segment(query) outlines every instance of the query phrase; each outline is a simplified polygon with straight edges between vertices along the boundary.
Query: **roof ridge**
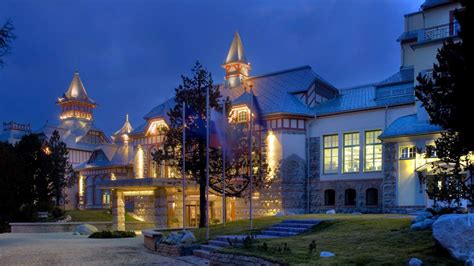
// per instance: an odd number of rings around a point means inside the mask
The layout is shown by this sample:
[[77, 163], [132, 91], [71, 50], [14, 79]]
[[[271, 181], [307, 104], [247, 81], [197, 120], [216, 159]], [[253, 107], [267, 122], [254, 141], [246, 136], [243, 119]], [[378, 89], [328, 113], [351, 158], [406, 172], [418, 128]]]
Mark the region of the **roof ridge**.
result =
[[348, 90], [351, 90], [360, 89], [364, 87], [373, 86], [375, 86], [380, 83], [378, 82], [372, 82], [370, 83], [362, 84], [349, 87], [347, 87], [339, 89], [340, 92]]
[[249, 80], [263, 77], [276, 75], [281, 74], [298, 70], [304, 69], [306, 68], [310, 69], [312, 68], [308, 65], [304, 65], [302, 66], [296, 67], [282, 70], [273, 72], [271, 72], [263, 74], [250, 77], [246, 80]]

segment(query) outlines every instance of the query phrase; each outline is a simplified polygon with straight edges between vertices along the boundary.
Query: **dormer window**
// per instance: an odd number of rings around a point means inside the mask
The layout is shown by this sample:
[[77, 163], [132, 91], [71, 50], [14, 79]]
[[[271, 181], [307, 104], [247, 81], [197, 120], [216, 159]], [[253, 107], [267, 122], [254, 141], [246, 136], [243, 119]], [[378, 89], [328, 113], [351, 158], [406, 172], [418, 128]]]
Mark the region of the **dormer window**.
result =
[[147, 135], [158, 135], [160, 132], [168, 127], [166, 123], [163, 119], [159, 119], [151, 122], [148, 128]]
[[229, 118], [230, 122], [239, 123], [246, 123], [249, 121], [250, 109], [246, 106], [241, 106], [239, 107], [233, 108], [230, 113], [230, 117]]

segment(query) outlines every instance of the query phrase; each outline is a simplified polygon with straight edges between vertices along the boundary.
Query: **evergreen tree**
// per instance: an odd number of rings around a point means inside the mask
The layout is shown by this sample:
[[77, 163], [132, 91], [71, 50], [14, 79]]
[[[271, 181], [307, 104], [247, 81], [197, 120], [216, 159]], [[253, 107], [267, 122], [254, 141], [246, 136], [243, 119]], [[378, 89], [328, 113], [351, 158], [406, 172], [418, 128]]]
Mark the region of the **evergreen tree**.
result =
[[65, 143], [61, 141], [59, 133], [55, 130], [49, 140], [45, 148], [49, 157], [51, 161], [51, 167], [50, 171], [49, 178], [50, 185], [52, 189], [52, 195], [54, 199], [56, 206], [59, 206], [62, 199], [65, 203], [67, 202], [66, 195], [64, 191], [66, 187], [73, 183], [75, 175], [72, 166], [69, 161], [68, 155], [68, 151]]
[[[153, 154], [154, 160], [159, 164], [166, 162], [166, 165], [182, 170], [182, 135], [183, 123], [182, 114], [184, 101], [186, 105], [186, 146], [185, 150], [186, 170], [186, 176], [191, 177], [198, 182], [200, 197], [200, 217], [199, 226], [202, 227], [206, 225], [205, 215], [206, 211], [206, 121], [206, 91], [209, 90], [209, 100], [210, 108], [218, 111], [222, 111], [221, 103], [223, 100], [218, 87], [214, 85], [211, 75], [198, 61], [192, 69], [193, 77], [182, 76], [182, 84], [175, 89], [175, 107], [168, 111], [170, 126], [162, 129], [165, 136], [164, 147]], [[235, 196], [240, 197], [244, 195], [249, 183], [248, 162], [248, 141], [247, 134], [242, 134], [227, 146], [233, 147], [232, 158], [228, 159], [226, 170], [226, 192], [229, 197]], [[209, 155], [210, 167], [210, 192], [218, 194], [222, 193], [222, 147], [210, 147]], [[262, 187], [261, 178], [268, 170], [264, 161], [265, 157], [259, 148], [254, 148], [253, 162], [256, 167], [254, 178], [256, 188]], [[230, 107], [230, 101], [226, 99], [226, 106]], [[242, 126], [239, 132], [244, 132]], [[253, 143], [257, 143], [256, 137]]]
[[[417, 79], [419, 83], [415, 90], [416, 96], [422, 103], [430, 117], [431, 123], [438, 125], [443, 129], [442, 136], [435, 141], [435, 146], [428, 149], [428, 153], [435, 151], [441, 162], [432, 163], [434, 175], [422, 176], [422, 180], [426, 183], [428, 196], [434, 200], [460, 204], [460, 199], [474, 199], [474, 187], [472, 180], [473, 163], [470, 156], [474, 148], [474, 130], [468, 118], [472, 112], [472, 101], [474, 94], [469, 84], [470, 74], [473, 74], [472, 49], [473, 26], [472, 1], [461, 1], [463, 8], [455, 12], [455, 17], [459, 24], [460, 28], [459, 34], [460, 40], [448, 39], [438, 51], [437, 60], [433, 67], [432, 77], [420, 73]], [[463, 171], [467, 171], [467, 175]]]

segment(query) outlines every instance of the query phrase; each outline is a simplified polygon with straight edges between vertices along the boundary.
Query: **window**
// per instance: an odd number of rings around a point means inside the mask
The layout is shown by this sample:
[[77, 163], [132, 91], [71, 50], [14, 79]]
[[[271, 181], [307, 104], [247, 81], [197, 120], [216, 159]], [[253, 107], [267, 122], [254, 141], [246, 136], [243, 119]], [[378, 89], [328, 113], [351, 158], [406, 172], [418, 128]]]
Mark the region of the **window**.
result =
[[324, 136], [324, 173], [337, 173], [338, 171], [338, 135], [327, 135], [329, 136]]
[[377, 137], [381, 134], [381, 130], [376, 130], [372, 131], [366, 131], [365, 134], [365, 171], [382, 171], [382, 142]]
[[242, 123], [247, 122], [248, 116], [248, 112], [245, 110], [241, 110], [237, 112], [237, 123]]
[[344, 173], [357, 172], [359, 171], [359, 156], [360, 150], [359, 133], [348, 133], [344, 134], [344, 139], [343, 168]]
[[366, 206], [377, 206], [378, 204], [378, 190], [374, 188], [370, 188], [366, 190]]
[[102, 204], [105, 204], [106, 205], [111, 203], [111, 199], [110, 192], [108, 191], [104, 191], [102, 195]]
[[346, 189], [345, 194], [345, 205], [348, 206], [356, 206], [356, 191], [353, 189]]
[[335, 204], [335, 191], [331, 189], [327, 189], [329, 190], [325, 190], [324, 195], [324, 201], [326, 206], [334, 206]]
[[411, 146], [413, 147], [402, 147], [400, 151], [400, 159], [411, 159], [415, 158], [415, 147]]

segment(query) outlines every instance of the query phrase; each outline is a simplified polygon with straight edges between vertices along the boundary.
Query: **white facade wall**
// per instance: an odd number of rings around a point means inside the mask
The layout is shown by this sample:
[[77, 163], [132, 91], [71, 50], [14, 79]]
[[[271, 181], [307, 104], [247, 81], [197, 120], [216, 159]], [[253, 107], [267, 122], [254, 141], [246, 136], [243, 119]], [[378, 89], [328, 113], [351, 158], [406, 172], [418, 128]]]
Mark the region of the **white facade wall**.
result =
[[[365, 131], [374, 130], [383, 130], [396, 119], [403, 116], [409, 115], [414, 113], [415, 109], [413, 105], [406, 105], [404, 106], [394, 107], [364, 111], [355, 112], [319, 117], [312, 123], [309, 131], [311, 137], [320, 137], [321, 141], [320, 154], [321, 154], [320, 167], [321, 171], [320, 176], [321, 181], [352, 179], [361, 179], [382, 178], [382, 172], [364, 172], [364, 155]], [[343, 173], [342, 169], [343, 165], [343, 133], [359, 132], [360, 136], [360, 163], [359, 172], [355, 173]], [[325, 174], [323, 170], [323, 135], [339, 134], [339, 168], [338, 173], [330, 174]]]

